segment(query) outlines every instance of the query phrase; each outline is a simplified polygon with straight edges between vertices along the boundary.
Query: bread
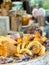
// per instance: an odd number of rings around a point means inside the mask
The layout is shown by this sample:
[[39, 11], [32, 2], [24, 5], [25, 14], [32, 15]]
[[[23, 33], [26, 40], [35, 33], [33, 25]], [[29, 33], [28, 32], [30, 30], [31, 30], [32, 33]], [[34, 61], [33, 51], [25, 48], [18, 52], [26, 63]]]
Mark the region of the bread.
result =
[[20, 53], [25, 53], [31, 56], [32, 56], [32, 52], [28, 49], [22, 49], [21, 48]]
[[[17, 44], [15, 43], [17, 42], [12, 39], [7, 37], [1, 36], [0, 37], [0, 44], [1, 42], [0, 49], [0, 55], [4, 56], [8, 56], [12, 55], [16, 53], [16, 46], [13, 44]], [[2, 51], [2, 52], [1, 53], [1, 51]]]
[[38, 55], [42, 56], [43, 54], [44, 56], [45, 52], [46, 49], [42, 44], [41, 49]]
[[[34, 39], [30, 41], [30, 34], [24, 34], [22, 38], [17, 38], [16, 42], [14, 39], [9, 38], [9, 36], [0, 36], [0, 55], [5, 56], [18, 56], [19, 57], [23, 55], [24, 53], [30, 56], [34, 56], [32, 55], [37, 54], [40, 56], [44, 55], [45, 53], [46, 48], [45, 47], [45, 46], [41, 44], [45, 41], [46, 41], [47, 38], [42, 36], [41, 37], [39, 33], [39, 35], [37, 34], [38, 32], [34, 35]], [[16, 47], [15, 45], [16, 43]], [[31, 48], [32, 46], [32, 50]]]

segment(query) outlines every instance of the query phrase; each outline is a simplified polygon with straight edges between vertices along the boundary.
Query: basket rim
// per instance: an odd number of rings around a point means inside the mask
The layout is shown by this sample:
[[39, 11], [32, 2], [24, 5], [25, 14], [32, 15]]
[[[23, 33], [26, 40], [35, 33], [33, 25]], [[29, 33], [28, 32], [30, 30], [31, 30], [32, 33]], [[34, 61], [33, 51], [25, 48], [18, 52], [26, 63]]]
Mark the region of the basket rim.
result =
[[0, 65], [12, 65], [21, 64], [25, 64], [29, 63], [33, 61], [35, 61], [45, 56], [49, 53], [49, 51], [48, 51], [42, 56], [40, 56], [36, 58], [32, 59], [31, 60], [18, 63], [13, 63], [1, 64]]

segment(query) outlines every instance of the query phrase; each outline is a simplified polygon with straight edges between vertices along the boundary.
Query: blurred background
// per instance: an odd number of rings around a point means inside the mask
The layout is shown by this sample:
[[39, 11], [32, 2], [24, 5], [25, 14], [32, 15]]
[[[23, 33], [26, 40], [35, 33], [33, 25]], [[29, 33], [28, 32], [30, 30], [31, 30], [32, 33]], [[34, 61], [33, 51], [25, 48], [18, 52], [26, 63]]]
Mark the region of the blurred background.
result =
[[[49, 34], [48, 28], [49, 29], [49, 0], [0, 0], [0, 16], [9, 16], [10, 19], [10, 30], [12, 28], [13, 31], [13, 29], [16, 30], [16, 24], [15, 24], [17, 22], [13, 23], [15, 21], [15, 18], [16, 20], [19, 21], [19, 24], [21, 24], [22, 22], [20, 23], [20, 21], [21, 19], [20, 18], [18, 19], [18, 18], [16, 18], [18, 14], [19, 15], [18, 17], [22, 16], [21, 17], [24, 17], [25, 16], [25, 19], [24, 20], [26, 20], [27, 16], [29, 16], [30, 17], [29, 20], [27, 19], [28, 22], [30, 20], [34, 21], [35, 24], [39, 23], [39, 25], [37, 25], [41, 27], [41, 26], [45, 28], [47, 33]], [[35, 9], [35, 10], [41, 10], [40, 12], [42, 13], [39, 13], [39, 11], [36, 13], [34, 18], [33, 11], [34, 11], [34, 6], [36, 8], [37, 7], [37, 9]], [[26, 28], [26, 25], [25, 25], [25, 27], [24, 26], [22, 26], [23, 30], [25, 28], [25, 29], [28, 29]], [[23, 21], [23, 24], [24, 24], [24, 21]], [[36, 16], [38, 17], [36, 18]], [[48, 34], [47, 36], [49, 36]], [[25, 24], [26, 24], [26, 21]], [[33, 24], [32, 24], [33, 27]], [[43, 15], [41, 16], [41, 15]], [[13, 21], [11, 22], [11, 21]], [[20, 19], [20, 20], [19, 20]], [[20, 28], [20, 27], [19, 28]]]

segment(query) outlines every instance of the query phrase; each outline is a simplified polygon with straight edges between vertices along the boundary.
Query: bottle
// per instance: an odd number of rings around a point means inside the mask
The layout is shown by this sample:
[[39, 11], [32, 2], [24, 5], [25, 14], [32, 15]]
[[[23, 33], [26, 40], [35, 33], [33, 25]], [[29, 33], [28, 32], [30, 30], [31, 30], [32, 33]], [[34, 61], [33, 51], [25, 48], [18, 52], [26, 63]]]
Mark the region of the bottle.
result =
[[5, 9], [11, 10], [12, 8], [12, 4], [11, 0], [3, 0], [2, 7], [7, 8]]

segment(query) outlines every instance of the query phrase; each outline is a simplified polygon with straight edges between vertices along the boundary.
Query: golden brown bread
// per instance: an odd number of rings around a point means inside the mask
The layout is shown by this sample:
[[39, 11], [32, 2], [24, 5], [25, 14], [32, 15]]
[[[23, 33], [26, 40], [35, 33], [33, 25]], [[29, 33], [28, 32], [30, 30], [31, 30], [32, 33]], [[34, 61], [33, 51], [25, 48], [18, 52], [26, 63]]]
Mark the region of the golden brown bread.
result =
[[0, 45], [0, 55], [5, 56], [7, 56], [7, 47], [4, 47], [4, 45]]
[[19, 53], [15, 53], [15, 56], [18, 57], [22, 56], [23, 55]]
[[[0, 44], [1, 42], [0, 49], [0, 55], [5, 56], [9, 56], [14, 54], [15, 52], [16, 54], [16, 46], [13, 44], [16, 44], [16, 40], [15, 42], [14, 40], [7, 37], [1, 36], [0, 37]], [[2, 52], [1, 53], [1, 51], [2, 51]]]
[[33, 47], [32, 53], [34, 54], [38, 54], [40, 50], [40, 48], [36, 47], [34, 49]]
[[25, 53], [31, 56], [32, 56], [32, 52], [28, 49], [22, 49], [21, 48], [20, 53]]
[[22, 50], [29, 42], [30, 38], [30, 34], [24, 34], [23, 37], [22, 41], [23, 45], [22, 43]]
[[[22, 40], [23, 41], [19, 43], [18, 44], [17, 51], [18, 49], [17, 55], [19, 51], [19, 54], [24, 54], [25, 53], [31, 56], [34, 54], [37, 54], [41, 56], [42, 55], [45, 53], [45, 47], [41, 44], [48, 38], [41, 36], [39, 32], [37, 32], [34, 36], [34, 40], [30, 41], [30, 37], [29, 34], [24, 34]], [[21, 46], [21, 50], [20, 47], [20, 45]], [[21, 43], [21, 45], [19, 44]], [[31, 48], [32, 46], [32, 50]], [[38, 36], [38, 34], [39, 34], [39, 35]], [[42, 48], [43, 48], [43, 49], [42, 50]]]
[[41, 36], [39, 32], [36, 32], [34, 38], [35, 41], [39, 41], [42, 45], [43, 43], [44, 42], [48, 39], [44, 36]]
[[20, 48], [21, 44], [18, 44], [16, 48], [16, 52], [19, 53], [20, 53], [21, 48], [20, 50]]
[[42, 44], [41, 49], [38, 55], [42, 56], [43, 54], [44, 56], [45, 52], [46, 49]]
[[41, 43], [38, 41], [31, 41], [26, 48], [28, 49], [32, 46], [40, 47]]

